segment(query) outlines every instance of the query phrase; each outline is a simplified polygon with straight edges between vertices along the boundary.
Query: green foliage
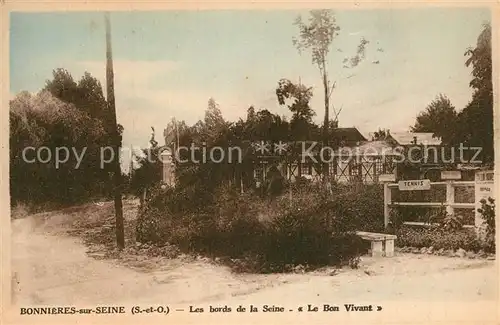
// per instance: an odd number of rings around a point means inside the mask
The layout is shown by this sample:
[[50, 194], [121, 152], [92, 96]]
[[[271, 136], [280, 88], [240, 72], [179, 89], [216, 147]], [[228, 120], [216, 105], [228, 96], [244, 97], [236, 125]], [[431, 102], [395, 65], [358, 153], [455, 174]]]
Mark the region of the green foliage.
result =
[[333, 265], [348, 261], [362, 253], [362, 250], [364, 246], [361, 239], [352, 233], [339, 231], [320, 215], [316, 215], [309, 210], [307, 206], [300, 209], [287, 209], [282, 213], [273, 218], [268, 228], [268, 233], [264, 241], [263, 260], [270, 264], [270, 271], [286, 271], [286, 265], [306, 265], [310, 267], [315, 267], [327, 265]]
[[262, 186], [264, 190], [263, 193], [271, 199], [276, 197], [280, 195], [284, 192], [285, 188], [285, 179], [278, 170], [276, 166], [272, 166], [269, 170], [266, 176], [266, 180]]
[[486, 232], [485, 243], [487, 247], [490, 251], [495, 251], [495, 244], [496, 246], [495, 239], [495, 200], [489, 196], [488, 200], [482, 199], [480, 202], [482, 207], [478, 211], [481, 215], [486, 224]]
[[337, 193], [339, 194], [332, 199], [343, 205], [348, 212], [346, 215], [353, 220], [356, 230], [378, 232], [384, 231], [384, 212], [383, 205], [384, 199], [382, 186], [377, 184], [367, 185], [349, 185], [337, 184], [332, 187], [333, 193]]
[[491, 58], [492, 52], [492, 45], [491, 41], [492, 35], [491, 24], [488, 23], [483, 25], [483, 29], [481, 33], [478, 37], [476, 47], [467, 49], [464, 55], [469, 57], [466, 62], [466, 66], [472, 66], [472, 72], [473, 78], [470, 83], [471, 87], [477, 90], [485, 90], [492, 91], [492, 62]]
[[320, 66], [320, 70], [325, 68], [326, 57], [330, 49], [330, 46], [333, 40], [339, 33], [340, 27], [336, 24], [336, 20], [333, 11], [324, 9], [322, 10], [314, 10], [310, 11], [310, 15], [308, 23], [304, 23], [301, 16], [297, 17], [295, 24], [299, 29], [299, 37], [293, 39], [293, 43], [299, 51], [307, 50], [311, 50], [313, 64]]
[[[81, 107], [63, 101], [55, 97], [49, 91], [43, 91], [35, 95], [24, 92], [17, 95], [10, 103], [10, 193], [12, 204], [22, 203], [31, 204], [65, 205], [85, 201], [91, 198], [105, 196], [111, 191], [108, 185], [110, 180], [108, 169], [100, 169], [100, 148], [107, 146], [107, 135], [102, 121], [93, 117]], [[51, 161], [45, 164], [38, 161], [31, 163], [23, 159], [23, 151], [29, 147], [39, 148], [47, 147], [52, 157]], [[66, 148], [69, 152], [68, 161], [56, 167], [54, 158], [58, 148]], [[35, 151], [26, 151], [26, 158], [32, 160], [35, 156]], [[83, 159], [79, 165], [74, 153], [76, 151], [80, 156], [83, 152]], [[71, 98], [69, 91], [59, 91], [59, 95]], [[60, 149], [61, 159], [66, 158], [65, 152]]]
[[[476, 47], [467, 49], [464, 55], [467, 57], [465, 65], [472, 68], [472, 79], [469, 85], [474, 91], [470, 102], [461, 110], [457, 112], [447, 97], [440, 94], [418, 117], [412, 130], [416, 132], [432, 132], [437, 136], [442, 137], [443, 143], [458, 146], [461, 142], [464, 146], [483, 148], [480, 157], [483, 163], [492, 163], [494, 158], [493, 129], [493, 102], [492, 67], [491, 24], [485, 24], [482, 31], [477, 40]], [[465, 160], [474, 158], [465, 155]], [[473, 151], [470, 155], [476, 155]]]
[[446, 214], [442, 220], [440, 220], [438, 228], [439, 229], [446, 232], [451, 232], [461, 230], [463, 227], [463, 216], [462, 216], [458, 214]]
[[[429, 210], [427, 214], [422, 214], [421, 209], [417, 209], [410, 207], [400, 207], [391, 209], [390, 216], [390, 222], [393, 228], [397, 230], [403, 227], [405, 221], [415, 221], [424, 222], [426, 228], [429, 229], [440, 232], [453, 232], [463, 230], [464, 218], [461, 214], [447, 214], [445, 209], [435, 209]], [[421, 217], [420, 219], [414, 219], [415, 214]], [[426, 218], [422, 218], [423, 215]]]
[[483, 248], [476, 235], [473, 230], [464, 229], [457, 231], [447, 231], [435, 230], [424, 228], [419, 228], [401, 227], [396, 233], [397, 237], [396, 242], [397, 246], [402, 247], [406, 246], [419, 248], [424, 247], [433, 247], [435, 250], [440, 249], [451, 249], [455, 250], [461, 248], [465, 250], [478, 251]]
[[495, 200], [489, 196], [488, 200], [484, 199], [480, 200], [481, 206], [478, 210], [487, 225], [488, 232], [494, 234], [495, 230]]
[[205, 113], [203, 128], [202, 132], [204, 136], [203, 140], [209, 144], [210, 144], [219, 139], [227, 132], [228, 124], [224, 119], [220, 110], [219, 106], [213, 98], [210, 98], [208, 102], [208, 106]]
[[297, 85], [286, 79], [281, 79], [276, 90], [276, 94], [280, 105], [285, 105], [287, 99], [293, 100], [293, 102], [287, 106], [293, 114], [290, 124], [290, 128], [291, 138], [294, 140], [303, 140], [310, 139], [314, 131], [312, 117], [316, 114], [311, 108], [309, 104], [313, 94], [312, 91], [312, 87], [307, 87], [301, 84]]
[[452, 141], [457, 121], [457, 113], [449, 98], [442, 94], [440, 94], [426, 107], [425, 111], [419, 114], [416, 119], [415, 125], [411, 128], [412, 132], [433, 132], [436, 137], [440, 137], [444, 143], [448, 144]]
[[303, 186], [292, 187], [292, 200], [287, 191], [270, 201], [263, 199], [249, 192], [242, 194], [235, 187], [221, 186], [202, 197], [204, 191], [196, 187], [157, 189], [139, 217], [137, 229], [137, 241], [175, 244], [182, 250], [217, 257], [226, 257], [239, 260], [228, 264], [239, 271], [264, 272], [277, 272], [290, 271], [294, 266], [301, 265], [307, 268], [316, 268], [324, 265], [355, 264], [356, 257], [367, 249], [364, 242], [354, 234], [354, 230], [379, 231], [383, 226], [383, 194], [380, 186], [356, 186], [334, 185], [332, 196], [319, 185], [311, 183]]
[[[331, 46], [334, 40], [339, 34], [340, 28], [337, 24], [336, 18], [334, 12], [329, 9], [323, 9], [319, 10], [311, 10], [309, 13], [309, 18], [306, 23], [299, 15], [294, 23], [298, 28], [298, 36], [291, 39], [300, 54], [305, 50], [311, 51], [312, 62], [318, 69], [321, 75], [324, 94], [324, 105], [325, 112], [323, 126], [323, 140], [325, 143], [329, 141], [328, 136], [329, 129], [331, 121], [336, 127], [338, 124], [338, 119], [341, 109], [337, 112], [335, 106], [330, 107], [330, 100], [332, 93], [336, 86], [336, 82], [331, 83], [329, 79], [327, 69], [328, 55], [331, 49]], [[349, 58], [344, 58], [343, 65], [344, 68], [353, 68], [358, 66], [365, 58], [366, 47], [369, 41], [362, 37], [356, 49], [356, 54]], [[333, 107], [334, 120], [330, 121], [329, 112]]]
[[[154, 186], [158, 186], [162, 178], [162, 172], [163, 164], [160, 156], [162, 152], [158, 146], [158, 143], [155, 139], [155, 131], [152, 126], [152, 133], [150, 141], [151, 146], [148, 148], [143, 150], [140, 156], [135, 155], [135, 160], [139, 167], [132, 170], [132, 173], [130, 181], [130, 189], [136, 196], [140, 197], [142, 204], [143, 200], [147, 198], [149, 189]], [[146, 195], [146, 197], [142, 196]]]

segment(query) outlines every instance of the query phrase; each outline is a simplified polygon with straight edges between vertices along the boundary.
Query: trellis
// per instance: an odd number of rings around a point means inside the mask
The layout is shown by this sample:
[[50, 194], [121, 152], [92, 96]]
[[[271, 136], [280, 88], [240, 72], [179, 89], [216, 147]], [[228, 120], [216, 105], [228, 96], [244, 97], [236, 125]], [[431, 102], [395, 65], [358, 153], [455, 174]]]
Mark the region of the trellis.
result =
[[[395, 172], [396, 164], [393, 156], [356, 156], [346, 161], [336, 158], [329, 164], [330, 175], [337, 181], [359, 181], [365, 183], [377, 183], [379, 174], [391, 174]], [[265, 181], [267, 171], [272, 164], [276, 165], [281, 171], [287, 180], [292, 181], [298, 177], [308, 176], [312, 181], [320, 181], [323, 173], [323, 168], [321, 163], [314, 163], [313, 161], [303, 162], [298, 159], [291, 161], [278, 156], [269, 156], [267, 157], [262, 157], [255, 168], [254, 177], [259, 181]]]

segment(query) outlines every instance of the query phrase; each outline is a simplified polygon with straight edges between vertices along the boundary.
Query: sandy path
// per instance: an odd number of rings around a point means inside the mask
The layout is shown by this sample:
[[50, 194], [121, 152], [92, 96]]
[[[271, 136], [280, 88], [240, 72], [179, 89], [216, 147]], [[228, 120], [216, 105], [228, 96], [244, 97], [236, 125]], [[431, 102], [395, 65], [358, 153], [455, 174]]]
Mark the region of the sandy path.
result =
[[[20, 304], [89, 304], [94, 305], [100, 303], [145, 303], [149, 302], [182, 303], [213, 300], [242, 295], [264, 288], [299, 278], [299, 275], [242, 276], [234, 275], [225, 268], [204, 262], [194, 261], [168, 260], [160, 264], [157, 269], [147, 273], [139, 272], [107, 260], [97, 260], [86, 255], [87, 249], [78, 238], [66, 236], [51, 223], [35, 221], [33, 217], [12, 220], [12, 249], [13, 291], [13, 302]], [[152, 263], [145, 257], [140, 257], [148, 266]]]
[[413, 301], [461, 301], [496, 300], [497, 280], [493, 261], [461, 259], [422, 255], [400, 255], [391, 259], [385, 258], [380, 259], [364, 258], [359, 270], [343, 270], [334, 276], [321, 273], [278, 275], [234, 275], [225, 268], [207, 263], [169, 260], [162, 267], [147, 273], [132, 270], [109, 260], [97, 260], [88, 256], [85, 247], [77, 238], [62, 235], [52, 223], [49, 228], [46, 221], [36, 221], [32, 216], [12, 221], [14, 301], [20, 304], [68, 304], [131, 303], [199, 303], [229, 301], [236, 303], [257, 303], [278, 301], [282, 303], [297, 304], [306, 301], [310, 303], [330, 301], [375, 301], [384, 300]]

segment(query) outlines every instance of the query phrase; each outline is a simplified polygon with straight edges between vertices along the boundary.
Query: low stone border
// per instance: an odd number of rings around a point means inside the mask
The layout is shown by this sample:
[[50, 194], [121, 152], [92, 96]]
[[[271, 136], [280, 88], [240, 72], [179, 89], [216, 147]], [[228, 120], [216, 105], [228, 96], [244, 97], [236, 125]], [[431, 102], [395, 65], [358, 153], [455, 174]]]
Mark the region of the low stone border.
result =
[[441, 256], [454, 257], [474, 259], [480, 259], [495, 260], [495, 254], [487, 253], [482, 250], [477, 252], [471, 251], [467, 251], [461, 248], [456, 250], [450, 249], [443, 249], [435, 250], [434, 247], [423, 247], [419, 248], [415, 247], [408, 247], [396, 247], [395, 250], [396, 252], [403, 253], [424, 254]]

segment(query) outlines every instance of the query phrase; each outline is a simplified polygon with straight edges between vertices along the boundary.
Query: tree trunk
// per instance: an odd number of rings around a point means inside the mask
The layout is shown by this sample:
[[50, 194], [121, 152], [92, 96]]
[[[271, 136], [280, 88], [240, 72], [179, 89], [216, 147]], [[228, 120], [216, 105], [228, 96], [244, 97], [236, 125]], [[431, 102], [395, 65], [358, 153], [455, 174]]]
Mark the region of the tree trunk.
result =
[[143, 192], [140, 198], [140, 204], [142, 208], [145, 205], [147, 196], [147, 187], [144, 187]]
[[[329, 88], [327, 75], [326, 68], [326, 64], [323, 59], [323, 77], [324, 95], [325, 113], [324, 117], [323, 132], [323, 147], [327, 147], [329, 141], [328, 137], [329, 119]], [[329, 171], [329, 167], [327, 162], [323, 162], [323, 181], [326, 182], [328, 177]], [[324, 157], [328, 160], [330, 157]]]

